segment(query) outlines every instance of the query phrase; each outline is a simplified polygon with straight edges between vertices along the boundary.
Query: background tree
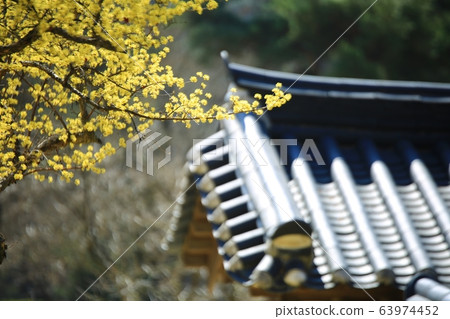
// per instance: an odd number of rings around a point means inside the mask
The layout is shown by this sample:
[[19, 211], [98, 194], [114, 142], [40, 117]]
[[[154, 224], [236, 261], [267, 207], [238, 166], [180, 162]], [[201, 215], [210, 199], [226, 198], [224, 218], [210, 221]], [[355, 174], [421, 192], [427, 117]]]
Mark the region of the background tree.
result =
[[[372, 4], [372, 0], [243, 0], [232, 5], [221, 7], [213, 14], [205, 14], [201, 19], [191, 15], [192, 33], [192, 49], [203, 59], [226, 47], [237, 60], [254, 65], [292, 72], [303, 73], [342, 33], [364, 11]], [[307, 72], [310, 74], [349, 77], [450, 82], [450, 61], [447, 56], [450, 51], [450, 3], [438, 0], [423, 1], [419, 0], [383, 0], [376, 3], [313, 67]], [[199, 42], [208, 43], [208, 46], [199, 46]]]

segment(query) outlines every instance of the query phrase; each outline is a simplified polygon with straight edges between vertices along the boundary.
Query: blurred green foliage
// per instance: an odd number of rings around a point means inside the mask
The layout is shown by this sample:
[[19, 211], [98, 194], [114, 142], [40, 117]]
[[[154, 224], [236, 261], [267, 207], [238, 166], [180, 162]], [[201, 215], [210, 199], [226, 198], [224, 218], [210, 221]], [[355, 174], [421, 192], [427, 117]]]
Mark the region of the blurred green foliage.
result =
[[[233, 1], [221, 6], [219, 10], [211, 12], [199, 17], [192, 16], [190, 20], [192, 49], [200, 59], [205, 60], [217, 54], [222, 49], [228, 50], [235, 59], [267, 68], [303, 73], [373, 2], [373, 0], [270, 0], [250, 1], [238, 0], [232, 5]], [[450, 19], [450, 2], [439, 0], [383, 0], [378, 2], [307, 72], [311, 74], [335, 76], [386, 79], [450, 82]]]

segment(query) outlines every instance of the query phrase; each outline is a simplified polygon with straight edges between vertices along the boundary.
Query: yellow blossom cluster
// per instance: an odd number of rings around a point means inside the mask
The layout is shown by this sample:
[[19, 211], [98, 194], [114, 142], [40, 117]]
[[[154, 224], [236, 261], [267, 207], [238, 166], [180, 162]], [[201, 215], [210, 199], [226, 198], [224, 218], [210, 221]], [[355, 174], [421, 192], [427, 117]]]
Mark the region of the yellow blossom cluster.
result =
[[[101, 138], [110, 135], [119, 130], [127, 130], [130, 136], [136, 134], [135, 128], [144, 129], [152, 124], [152, 120], [176, 120], [188, 123], [193, 120], [204, 121], [216, 118], [223, 110], [217, 107], [211, 107], [205, 112], [211, 95], [205, 91], [208, 76], [200, 73], [193, 76], [199, 83], [198, 87], [191, 89], [185, 87], [191, 81], [175, 76], [170, 66], [165, 66], [161, 63], [170, 51], [168, 44], [174, 40], [172, 36], [161, 34], [160, 29], [171, 22], [178, 16], [190, 11], [200, 13], [217, 8], [218, 2], [211, 0], [96, 0], [4, 0], [0, 4], [0, 190], [32, 173], [36, 179], [53, 182], [53, 177], [47, 172], [57, 172], [63, 180], [69, 181], [74, 178], [74, 170], [78, 169], [102, 172], [98, 165], [105, 157], [114, 153], [116, 148], [108, 143], [104, 144]], [[151, 101], [164, 97], [165, 101], [150, 105]], [[94, 142], [100, 146], [93, 149]]]
[[[245, 101], [236, 100], [233, 110], [210, 104], [211, 94], [206, 90], [209, 76], [199, 72], [186, 79], [175, 75], [171, 67], [162, 63], [170, 51], [169, 44], [174, 40], [172, 36], [162, 34], [161, 29], [173, 21], [176, 17], [188, 12], [201, 13], [205, 10], [214, 10], [219, 2], [212, 0], [79, 0], [75, 1], [59, 0], [2, 0], [0, 7], [0, 191], [28, 175], [34, 175], [37, 180], [53, 182], [54, 178], [48, 172], [55, 172], [65, 181], [74, 180], [74, 170], [80, 169], [100, 173], [104, 171], [98, 166], [105, 157], [114, 153], [118, 147], [125, 147], [125, 139], [120, 139], [115, 147], [101, 139], [118, 131], [126, 131], [130, 137], [147, 128], [156, 120], [168, 120], [182, 122], [189, 128], [192, 121], [205, 122], [232, 117], [234, 112], [260, 111], [255, 102], [251, 106], [245, 105]], [[279, 89], [266, 99], [266, 104], [277, 106], [288, 99]]]
[[[277, 83], [272, 90], [272, 94], [265, 94], [264, 97], [264, 106], [260, 106], [260, 102], [263, 98], [260, 93], [255, 93], [253, 102], [251, 103], [245, 99], [242, 99], [239, 95], [235, 94], [230, 96], [230, 101], [232, 104], [232, 113], [248, 113], [252, 112], [258, 115], [262, 115], [265, 110], [272, 110], [273, 108], [280, 107], [288, 102], [292, 97], [290, 93], [287, 93], [281, 89], [283, 84]], [[232, 93], [236, 93], [237, 91], [234, 87], [231, 90]]]

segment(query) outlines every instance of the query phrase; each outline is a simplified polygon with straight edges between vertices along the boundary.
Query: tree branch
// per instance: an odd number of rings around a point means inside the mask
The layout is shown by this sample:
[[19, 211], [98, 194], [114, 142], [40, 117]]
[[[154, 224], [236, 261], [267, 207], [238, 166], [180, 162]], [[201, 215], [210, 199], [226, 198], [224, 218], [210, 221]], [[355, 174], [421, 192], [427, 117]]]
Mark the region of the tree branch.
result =
[[[188, 115], [185, 117], [176, 117], [168, 115], [168, 116], [164, 118], [156, 116], [150, 116], [146, 115], [130, 110], [118, 108], [117, 106], [113, 105], [108, 105], [105, 107], [100, 105], [85, 95], [79, 90], [67, 83], [51, 69], [43, 63], [35, 61], [22, 61], [21, 63], [26, 66], [36, 67], [47, 73], [53, 79], [68, 89], [73, 93], [77, 95], [82, 99], [95, 108], [104, 112], [113, 111], [125, 112], [129, 114], [134, 116], [151, 120], [158, 120], [162, 121], [166, 120], [189, 121], [201, 120], [201, 117], [191, 117]], [[204, 119], [217, 119], [214, 117], [207, 117]], [[239, 113], [246, 113], [251, 111], [243, 111]], [[238, 113], [229, 112], [230, 115]], [[264, 107], [261, 108], [264, 109]]]
[[35, 26], [32, 30], [28, 32], [25, 36], [14, 43], [9, 45], [0, 46], [0, 56], [4, 56], [21, 51], [22, 50], [29, 45], [30, 45], [39, 38], [38, 26]]
[[[62, 37], [68, 40], [73, 42], [91, 45], [97, 47], [103, 48], [112, 51], [118, 51], [111, 42], [100, 37], [75, 36], [70, 34], [62, 28], [58, 27], [51, 27], [46, 31]], [[38, 29], [38, 24], [33, 29], [26, 34], [23, 38], [21, 38], [16, 42], [12, 44], [0, 46], [0, 56], [4, 56], [19, 52], [34, 42], [39, 39], [40, 35]]]
[[[45, 154], [65, 147], [68, 145], [69, 141], [60, 140], [58, 135], [54, 135], [48, 137], [38, 144], [36, 148], [31, 153], [25, 154], [26, 158], [25, 162], [24, 162], [27, 167], [30, 167], [32, 162], [37, 160], [39, 164], [41, 160], [42, 156], [37, 154]], [[103, 144], [101, 140], [96, 136], [94, 132], [88, 132], [86, 131], [74, 134], [73, 134], [76, 138], [75, 144], [79, 144], [96, 143]], [[14, 175], [16, 173], [11, 173], [6, 177], [0, 180], [0, 193], [5, 189], [12, 184], [16, 182]], [[34, 172], [40, 171], [51, 170], [55, 170], [50, 168], [36, 168], [30, 171], [24, 171], [23, 174], [28, 175]], [[78, 166], [71, 169], [78, 169]], [[67, 167], [62, 170], [69, 170]]]
[[53, 79], [68, 89], [73, 93], [77, 95], [91, 105], [98, 109], [100, 109], [104, 111], [108, 111], [106, 109], [93, 101], [86, 96], [79, 90], [72, 86], [59, 76], [54, 71], [44, 64], [40, 62], [34, 61], [22, 61], [21, 63], [25, 66], [35, 67], [45, 72], [46, 73]]
[[[41, 142], [37, 145], [36, 149], [44, 153], [47, 153], [66, 147], [70, 141], [70, 135], [67, 141], [60, 140], [58, 135], [54, 135], [47, 138]], [[79, 144], [96, 143], [103, 144], [100, 138], [93, 132], [86, 131], [74, 134], [69, 134], [76, 137], [74, 144]]]
[[113, 44], [107, 40], [104, 39], [100, 37], [75, 36], [70, 34], [65, 30], [59, 27], [53, 27], [48, 30], [48, 31], [56, 35], [58, 35], [68, 40], [73, 41], [79, 43], [92, 45], [98, 47], [99, 47], [112, 51], [117, 51]]

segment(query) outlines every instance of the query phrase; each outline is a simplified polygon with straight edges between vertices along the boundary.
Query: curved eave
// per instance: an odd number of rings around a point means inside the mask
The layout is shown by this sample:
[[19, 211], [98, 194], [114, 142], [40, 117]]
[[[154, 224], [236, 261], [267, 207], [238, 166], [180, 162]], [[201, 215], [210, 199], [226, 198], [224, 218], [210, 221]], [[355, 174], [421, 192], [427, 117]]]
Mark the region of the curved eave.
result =
[[450, 85], [442, 83], [407, 81], [380, 80], [347, 78], [304, 75], [268, 70], [234, 63], [228, 63], [227, 67], [235, 83], [243, 88], [269, 90], [278, 82], [282, 83], [284, 88], [289, 88], [289, 92], [296, 95], [301, 95], [321, 97], [365, 99], [374, 99], [392, 101], [405, 101], [429, 103], [439, 103], [446, 104], [450, 103]]
[[256, 93], [268, 93], [278, 82], [282, 83], [284, 92], [292, 94], [292, 100], [286, 105], [280, 109], [276, 108], [267, 114], [274, 127], [290, 125], [306, 127], [326, 127], [339, 130], [344, 129], [351, 129], [375, 131], [388, 131], [394, 134], [408, 132], [434, 134], [450, 137], [450, 84], [419, 82], [355, 79], [303, 75], [267, 70], [234, 63], [227, 63], [227, 67], [236, 85], [248, 91], [251, 97]]

